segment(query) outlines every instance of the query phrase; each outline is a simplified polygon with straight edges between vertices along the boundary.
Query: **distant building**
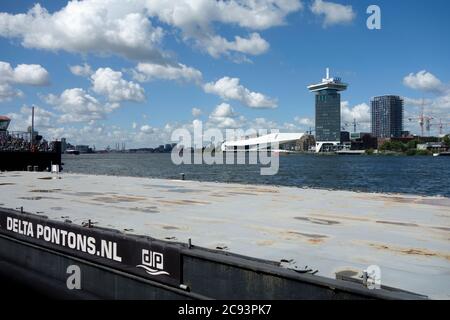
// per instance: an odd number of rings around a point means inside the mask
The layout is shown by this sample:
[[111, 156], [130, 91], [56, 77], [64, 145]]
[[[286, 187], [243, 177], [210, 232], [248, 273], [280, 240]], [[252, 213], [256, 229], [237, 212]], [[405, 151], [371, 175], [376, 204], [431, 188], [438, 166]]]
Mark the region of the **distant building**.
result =
[[428, 142], [426, 143], [417, 145], [417, 150], [426, 150], [434, 152], [442, 152], [447, 151], [447, 146], [442, 142]]
[[316, 152], [330, 150], [341, 144], [341, 98], [339, 92], [347, 89], [348, 85], [342, 82], [340, 78], [330, 78], [329, 70], [327, 67], [326, 78], [323, 78], [321, 83], [311, 85], [307, 87], [311, 92], [315, 92], [315, 120], [316, 142]]
[[340, 134], [340, 142], [342, 143], [346, 142], [350, 142], [351, 141], [350, 136], [350, 132], [346, 131], [341, 131]]
[[61, 152], [64, 153], [66, 152], [67, 148], [67, 143], [66, 138], [61, 138]]
[[165, 144], [164, 147], [164, 152], [171, 152], [172, 150], [172, 144]]
[[314, 136], [309, 134], [306, 134], [299, 139], [296, 142], [295, 150], [298, 151], [303, 152], [307, 152], [311, 151], [311, 148], [315, 146], [315, 138]]
[[360, 150], [377, 149], [378, 147], [378, 140], [377, 138], [372, 136], [371, 133], [359, 132], [357, 133], [352, 133], [350, 134], [351, 144], [351, 150]]
[[353, 140], [359, 139], [363, 136], [367, 134], [371, 134], [370, 133], [360, 132], [353, 132], [351, 133], [350, 134], [350, 138], [351, 142]]
[[79, 151], [81, 153], [91, 153], [92, 151], [92, 149], [87, 145], [76, 145], [75, 150]]
[[403, 112], [404, 104], [403, 99], [398, 96], [390, 95], [386, 95], [384, 96], [374, 97], [371, 102], [372, 135], [378, 138], [397, 138], [402, 137], [403, 127]]
[[410, 131], [402, 131], [401, 136], [404, 137], [411, 137], [412, 136]]
[[270, 150], [274, 151], [272, 148], [272, 144], [278, 144], [278, 150], [289, 151], [295, 151], [299, 140], [306, 134], [300, 133], [273, 133], [265, 135], [251, 138], [245, 138], [243, 139], [226, 141], [222, 143], [221, 148], [222, 151], [259, 151]]

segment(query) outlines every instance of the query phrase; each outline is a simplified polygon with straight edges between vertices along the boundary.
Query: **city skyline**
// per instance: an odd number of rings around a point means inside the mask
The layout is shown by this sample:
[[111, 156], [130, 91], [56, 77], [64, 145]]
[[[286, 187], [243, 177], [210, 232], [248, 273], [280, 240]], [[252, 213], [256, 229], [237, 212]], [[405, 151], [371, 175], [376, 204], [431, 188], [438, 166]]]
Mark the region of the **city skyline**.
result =
[[[36, 129], [50, 138], [63, 138], [77, 144], [89, 144], [101, 148], [123, 142], [130, 147], [146, 147], [168, 142], [172, 130], [178, 127], [192, 128], [196, 121], [203, 121], [208, 127], [229, 128], [275, 128], [285, 132], [303, 132], [314, 126], [314, 98], [305, 87], [323, 77], [326, 67], [330, 67], [332, 75], [342, 77], [349, 87], [342, 95], [341, 115], [343, 124], [356, 120], [359, 124], [358, 131], [370, 131], [370, 101], [372, 97], [393, 93], [405, 99], [405, 129], [420, 134], [419, 123], [406, 120], [419, 116], [422, 97], [427, 106], [426, 112], [436, 119], [448, 119], [450, 108], [449, 62], [450, 44], [440, 39], [439, 32], [450, 27], [445, 15], [450, 6], [446, 1], [434, 0], [432, 5], [425, 1], [405, 2], [376, 1], [381, 10], [382, 30], [369, 30], [366, 26], [368, 1], [262, 1], [245, 7], [241, 2], [137, 1], [127, 5], [120, 1], [105, 1], [89, 0], [74, 2], [28, 1], [0, 3], [0, 114], [11, 116], [11, 129], [26, 129], [32, 104], [36, 106]], [[259, 19], [248, 19], [259, 11]], [[434, 125], [432, 133], [437, 134], [439, 129]]]

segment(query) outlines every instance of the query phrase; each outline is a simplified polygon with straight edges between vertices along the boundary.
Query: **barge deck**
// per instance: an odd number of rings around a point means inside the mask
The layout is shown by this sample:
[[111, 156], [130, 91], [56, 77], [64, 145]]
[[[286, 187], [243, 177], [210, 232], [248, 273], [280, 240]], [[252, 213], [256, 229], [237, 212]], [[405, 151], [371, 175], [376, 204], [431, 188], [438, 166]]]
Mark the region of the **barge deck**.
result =
[[[175, 285], [189, 285], [198, 297], [227, 298], [305, 298], [304, 294], [292, 293], [296, 286], [285, 285], [286, 292], [269, 295], [277, 290], [266, 286], [281, 284], [265, 280], [267, 296], [260, 292], [253, 296], [238, 296], [235, 289], [256, 281], [261, 272], [301, 281], [312, 281], [328, 288], [336, 287], [359, 296], [376, 297], [378, 290], [369, 290], [351, 282], [334, 280], [341, 275], [352, 275], [357, 279], [370, 264], [379, 266], [382, 273], [382, 284], [438, 299], [450, 299], [450, 198], [387, 194], [376, 194], [269, 186], [262, 186], [144, 178], [27, 172], [0, 172], [0, 208], [19, 209], [37, 215], [28, 217], [44, 225], [66, 226], [73, 229], [91, 227], [89, 231], [116, 230], [125, 241], [138, 241], [132, 237], [147, 236], [163, 251], [173, 246], [181, 257], [181, 270]], [[232, 279], [220, 276], [220, 270], [229, 272], [224, 267], [208, 265], [213, 260], [231, 266], [254, 265], [255, 274], [239, 274], [239, 285], [234, 284]], [[10, 233], [6, 233], [0, 255], [7, 255], [26, 243], [24, 236]], [[310, 297], [331, 297], [326, 290]], [[21, 220], [19, 213], [7, 210], [3, 212]], [[216, 282], [215, 289], [207, 289], [209, 281]], [[46, 216], [49, 222], [42, 222], [38, 216]], [[227, 288], [222, 296], [216, 288]], [[166, 285], [173, 285], [173, 279], [167, 279]], [[386, 293], [385, 297], [395, 298], [395, 294]], [[209, 279], [201, 280], [202, 274], [209, 275]], [[46, 250], [58, 250], [49, 246]], [[184, 294], [176, 292], [177, 297]], [[190, 241], [193, 247], [186, 245]]]

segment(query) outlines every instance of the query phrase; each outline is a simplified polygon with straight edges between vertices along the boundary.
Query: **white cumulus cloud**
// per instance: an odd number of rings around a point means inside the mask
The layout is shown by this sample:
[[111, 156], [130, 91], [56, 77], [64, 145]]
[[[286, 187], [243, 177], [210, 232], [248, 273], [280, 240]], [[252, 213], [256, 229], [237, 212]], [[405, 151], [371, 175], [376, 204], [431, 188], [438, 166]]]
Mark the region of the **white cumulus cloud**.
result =
[[206, 83], [204, 86], [204, 92], [215, 94], [226, 100], [231, 99], [240, 101], [243, 104], [252, 108], [277, 108], [277, 102], [261, 93], [251, 91], [240, 84], [240, 79], [238, 78], [223, 77], [215, 82]]
[[[445, 123], [450, 121], [449, 115], [450, 113], [450, 85], [441, 81], [437, 76], [425, 70], [423, 70], [416, 73], [411, 73], [403, 78], [403, 84], [412, 89], [433, 94], [434, 95], [426, 99], [421, 99], [404, 97], [405, 105], [405, 114], [407, 114], [413, 118], [419, 118], [422, 112], [422, 105], [424, 108], [423, 113], [434, 118], [431, 127], [435, 134], [440, 133], [440, 122], [444, 123], [444, 130], [445, 128]], [[419, 131], [418, 127], [408, 122], [408, 126], [413, 130]]]
[[82, 65], [78, 65], [70, 66], [70, 70], [72, 74], [79, 76], [88, 77], [92, 75], [93, 73], [93, 69], [92, 71], [91, 66], [85, 63]]
[[441, 80], [431, 73], [426, 71], [427, 70], [423, 70], [416, 73], [417, 74], [411, 73], [403, 78], [403, 84], [408, 87], [413, 89], [431, 92], [439, 92], [443, 90], [443, 86]]
[[23, 92], [17, 89], [15, 89], [10, 85], [7, 83], [0, 83], [0, 102], [9, 101], [15, 98], [22, 97], [23, 97]]
[[259, 33], [252, 33], [247, 37], [235, 36], [233, 41], [228, 40], [214, 31], [214, 23], [222, 23], [252, 30], [262, 30], [284, 24], [286, 16], [301, 9], [303, 4], [298, 0], [272, 0], [242, 1], [238, 0], [220, 1], [198, 0], [199, 1], [177, 0], [167, 1], [161, 0], [148, 1], [146, 5], [150, 15], [171, 26], [180, 30], [185, 41], [193, 40], [196, 45], [215, 57], [232, 52], [255, 55], [265, 52], [268, 47], [268, 43], [260, 37]]
[[243, 126], [245, 118], [236, 114], [233, 109], [232, 106], [226, 103], [222, 103], [217, 106], [211, 113], [208, 120], [208, 127], [214, 127], [222, 129], [229, 128], [239, 128]]
[[144, 126], [141, 126], [140, 130], [142, 133], [149, 134], [154, 132], [154, 130], [151, 126], [147, 125], [142, 125]]
[[[14, 131], [26, 131], [31, 124], [32, 120], [32, 107], [31, 107], [25, 105], [20, 108], [19, 112], [8, 113], [8, 117], [12, 119], [11, 127], [10, 129]], [[35, 114], [34, 121], [35, 127], [37, 131], [53, 127], [55, 118], [55, 114], [38, 106], [34, 106], [35, 110], [34, 109]]]
[[314, 121], [312, 119], [305, 117], [295, 117], [294, 119], [299, 125], [304, 126], [314, 126]]
[[141, 102], [145, 100], [145, 96], [144, 89], [138, 84], [131, 81], [127, 81], [122, 78], [122, 72], [116, 71], [109, 68], [100, 68], [91, 76], [92, 84], [92, 89], [95, 93], [103, 95], [107, 97], [109, 101], [113, 102], [126, 101], [130, 101]]
[[198, 83], [202, 82], [202, 73], [198, 70], [194, 68], [181, 64], [171, 65], [165, 65], [150, 63], [139, 63], [134, 71], [134, 79], [141, 82], [150, 81], [154, 79], [171, 80], [175, 80]]
[[27, 65], [29, 64], [20, 64], [14, 69], [14, 73], [13, 78], [15, 83], [28, 85], [39, 86], [44, 86], [49, 84], [49, 75], [46, 69], [39, 65], [35, 64]]
[[198, 116], [202, 115], [202, 110], [198, 108], [194, 108], [196, 107], [192, 108], [192, 112], [191, 110], [193, 116], [196, 117], [200, 117]]
[[212, 117], [229, 117], [234, 115], [234, 111], [230, 104], [225, 103], [221, 103], [223, 104], [218, 105], [211, 114]]
[[280, 126], [275, 122], [271, 120], [266, 120], [268, 119], [261, 117], [257, 117], [259, 118], [255, 118], [252, 122], [249, 123], [249, 127], [253, 129], [263, 129], [267, 130], [276, 129], [280, 129]]
[[158, 27], [154, 27], [146, 15], [143, 1], [91, 0], [83, 1], [70, 1], [61, 10], [50, 13], [39, 4], [35, 4], [27, 13], [18, 14], [0, 13], [0, 36], [20, 39], [23, 46], [29, 48], [35, 48], [55, 51], [62, 50], [79, 53], [116, 54], [132, 59], [162, 60], [162, 55], [158, 48], [160, 42], [163, 36], [163, 30]]
[[[267, 50], [269, 44], [256, 32], [247, 36], [237, 35], [231, 41], [218, 34], [216, 25], [223, 24], [242, 28], [253, 31], [266, 29], [284, 24], [286, 16], [303, 8], [300, 0], [233, 0], [223, 1], [201, 0], [136, 0], [132, 1], [114, 0], [85, 0], [81, 1], [70, 1], [61, 9], [51, 13], [39, 4], [35, 4], [28, 12], [16, 14], [0, 12], [0, 36], [12, 39], [19, 39], [24, 47], [55, 51], [62, 50], [75, 53], [114, 54], [134, 60], [162, 63], [167, 60], [167, 54], [161, 49], [163, 37], [167, 34], [181, 35], [181, 39], [187, 43], [192, 43], [214, 56], [236, 52], [242, 54], [261, 54]], [[168, 29], [168, 33], [151, 21], [160, 23]]]
[[230, 51], [234, 51], [245, 54], [255, 55], [259, 55], [264, 53], [268, 50], [270, 46], [268, 42], [262, 38], [258, 33], [252, 33], [249, 37], [243, 38], [239, 36], [235, 36], [235, 40], [230, 41], [223, 37], [217, 35], [203, 40], [202, 43], [203, 46], [210, 55], [216, 58], [220, 57], [222, 55], [226, 54]]
[[371, 112], [369, 104], [363, 103], [359, 104], [352, 107], [350, 107], [348, 101], [343, 101], [341, 104], [341, 120], [344, 127], [348, 130], [353, 131], [353, 124], [356, 119], [357, 126], [357, 131], [368, 130], [370, 129], [371, 116]]
[[323, 23], [324, 27], [330, 26], [332, 25], [349, 23], [355, 19], [356, 15], [351, 5], [344, 5], [332, 2], [325, 1], [321, 0], [314, 0], [310, 8], [313, 13], [320, 16], [324, 16], [324, 21]]
[[58, 96], [51, 94], [44, 99], [47, 103], [51, 104], [57, 111], [62, 112], [58, 120], [63, 123], [74, 122], [88, 122], [94, 120], [98, 120], [105, 119], [106, 115], [119, 108], [119, 104], [115, 103], [111, 103], [103, 104], [94, 97], [90, 95], [81, 88], [75, 88], [71, 89], [67, 89], [62, 92], [60, 96]]
[[23, 96], [23, 92], [13, 87], [13, 85], [17, 84], [21, 85], [42, 86], [48, 85], [50, 83], [48, 71], [40, 65], [34, 64], [20, 64], [13, 68], [10, 63], [6, 62], [0, 61], [0, 102], [4, 101], [8, 101], [14, 98]]
[[36, 86], [44, 86], [49, 84], [49, 74], [47, 70], [40, 65], [34, 64], [20, 64], [13, 68], [10, 64], [6, 62], [0, 61], [0, 83], [9, 83], [29, 85]]

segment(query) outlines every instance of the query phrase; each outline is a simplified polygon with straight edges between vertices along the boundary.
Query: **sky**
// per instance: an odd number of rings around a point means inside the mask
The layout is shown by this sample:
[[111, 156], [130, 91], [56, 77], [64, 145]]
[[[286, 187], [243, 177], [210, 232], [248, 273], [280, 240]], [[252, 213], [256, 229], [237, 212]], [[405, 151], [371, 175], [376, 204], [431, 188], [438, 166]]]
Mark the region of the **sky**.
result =
[[[314, 96], [305, 88], [325, 77], [325, 68], [330, 67], [332, 76], [340, 76], [350, 86], [342, 95], [342, 125], [351, 131], [353, 127], [349, 123], [356, 119], [359, 131], [370, 131], [370, 99], [376, 95], [393, 94], [402, 96], [405, 101], [405, 129], [419, 134], [418, 118], [424, 100], [425, 114], [432, 117], [431, 134], [439, 134], [439, 122], [444, 123], [443, 132], [450, 132], [450, 44], [448, 40], [450, 3], [446, 0], [354, 0], [227, 0], [127, 0], [40, 1], [17, 0], [0, 2], [0, 115], [8, 115], [12, 120], [10, 130], [25, 130], [30, 123], [31, 105], [36, 108], [36, 129], [48, 139], [60, 139], [64, 137], [73, 144], [88, 144], [98, 149], [125, 143], [127, 147], [151, 147], [170, 141], [171, 133], [177, 128], [193, 129], [202, 121], [204, 128], [278, 129], [282, 132], [305, 132], [314, 126]], [[366, 22], [370, 15], [366, 11], [370, 5], [378, 5], [381, 15], [381, 29], [368, 29]]]

